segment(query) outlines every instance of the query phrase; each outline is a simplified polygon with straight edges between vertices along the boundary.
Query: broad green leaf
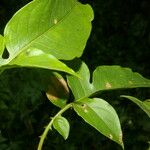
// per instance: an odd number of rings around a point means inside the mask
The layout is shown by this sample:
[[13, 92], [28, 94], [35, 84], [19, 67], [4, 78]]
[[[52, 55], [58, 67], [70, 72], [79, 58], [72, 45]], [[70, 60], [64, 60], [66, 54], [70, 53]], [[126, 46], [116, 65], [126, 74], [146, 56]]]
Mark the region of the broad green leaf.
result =
[[56, 74], [52, 76], [50, 76], [49, 82], [50, 82], [48, 86], [48, 91], [46, 93], [48, 99], [55, 105], [61, 108], [63, 108], [66, 104], [67, 100], [69, 97], [69, 90], [66, 82], [62, 76], [57, 74]]
[[65, 141], [67, 139], [69, 135], [70, 127], [69, 123], [66, 118], [62, 117], [63, 116], [58, 116], [58, 118], [57, 116], [55, 120], [54, 118], [53, 127], [64, 137]]
[[44, 53], [42, 50], [32, 48], [30, 49], [29, 49], [25, 52], [21, 53], [19, 56], [12, 60], [9, 64], [10, 65], [15, 66], [13, 65], [24, 67], [35, 67], [49, 69], [60, 71], [63, 71], [73, 75], [77, 75], [73, 70], [68, 67], [63, 63], [53, 56], [49, 54]]
[[88, 38], [91, 30], [91, 22], [93, 19], [93, 13], [92, 9], [89, 5], [85, 5], [80, 3], [75, 0], [34, 0], [19, 10], [12, 18], [8, 23], [4, 31], [4, 36], [6, 40], [6, 46], [10, 54], [9, 62], [22, 52], [27, 50], [32, 47], [38, 49], [40, 49], [46, 53], [50, 54], [54, 56], [58, 59], [62, 59], [69, 60], [75, 57], [80, 57], [86, 44]]
[[90, 96], [90, 95], [100, 91], [109, 90], [122, 89], [129, 88], [146, 87], [150, 87], [150, 80], [145, 78], [139, 74], [135, 72], [132, 72], [132, 70], [128, 68], [124, 68], [119, 66], [100, 66], [96, 68], [93, 74], [92, 82], [90, 84], [90, 75], [89, 70], [85, 63], [82, 62], [78, 71], [76, 72], [79, 74], [80, 78], [77, 78], [72, 76], [68, 76], [68, 83], [76, 99], [80, 99], [81, 97], [85, 97]]
[[132, 96], [121, 95], [123, 96], [120, 96], [126, 98], [130, 100], [139, 106], [150, 118], [150, 98], [149, 100], [141, 101], [138, 99]]
[[5, 44], [4, 38], [1, 34], [0, 36], [0, 59], [2, 58], [3, 50], [4, 52]]
[[110, 139], [116, 142], [122, 146], [123, 148], [122, 133], [120, 124], [119, 119], [116, 112], [110, 104], [105, 101], [97, 98], [93, 99], [86, 98], [79, 101], [74, 102], [73, 107], [77, 114], [82, 117], [85, 121], [96, 129], [104, 135]]
[[150, 80], [143, 77], [143, 76], [136, 72], [131, 72], [133, 71], [129, 68], [125, 68], [118, 66], [100, 66], [94, 71], [93, 78], [93, 83], [95, 88], [97, 89], [104, 90], [125, 88], [129, 88], [146, 87], [150, 87]]

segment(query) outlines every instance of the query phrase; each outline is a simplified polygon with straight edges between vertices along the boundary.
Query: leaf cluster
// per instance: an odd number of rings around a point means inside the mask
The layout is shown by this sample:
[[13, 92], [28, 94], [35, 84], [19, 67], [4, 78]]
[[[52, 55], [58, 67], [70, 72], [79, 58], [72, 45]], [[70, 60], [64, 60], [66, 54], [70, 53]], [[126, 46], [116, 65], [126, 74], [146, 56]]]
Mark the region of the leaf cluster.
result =
[[[0, 70], [2, 74], [2, 85], [9, 84], [8, 88], [2, 90], [1, 95], [2, 100], [0, 106], [2, 111], [1, 116], [2, 119], [7, 113], [10, 118], [0, 125], [3, 132], [0, 135], [2, 149], [21, 149], [26, 142], [18, 141], [19, 138], [13, 139], [14, 131], [16, 131], [11, 128], [17, 121], [19, 125], [15, 128], [17, 132], [24, 127], [27, 129], [21, 134], [21, 137], [30, 135], [32, 136], [39, 135], [39, 132], [35, 133], [34, 128], [40, 118], [35, 119], [37, 111], [42, 107], [42, 103], [43, 95], [40, 93], [45, 93], [50, 102], [61, 109], [50, 120], [43, 133], [40, 137], [40, 141], [38, 146], [38, 150], [41, 150], [49, 131], [55, 129], [66, 139], [68, 138], [70, 130], [70, 125], [68, 120], [63, 116], [66, 111], [71, 108], [90, 125], [111, 140], [119, 144], [124, 150], [123, 135], [121, 125], [118, 115], [114, 108], [104, 99], [100, 96], [104, 92], [125, 89], [144, 87], [150, 87], [150, 80], [145, 78], [139, 74], [132, 71], [131, 69], [118, 66], [98, 66], [91, 75], [89, 70], [86, 64], [78, 59], [74, 62], [70, 60], [81, 56], [86, 45], [86, 43], [91, 31], [91, 22], [94, 17], [92, 9], [89, 5], [81, 3], [75, 0], [58, 1], [56, 0], [34, 0], [26, 5], [17, 12], [14, 15], [7, 24], [4, 30], [4, 36], [0, 35]], [[24, 70], [30, 73], [25, 79], [17, 75], [17, 80], [10, 81], [9, 75], [5, 72], [6, 69], [17, 68], [22, 68], [20, 67], [39, 68], [47, 69], [48, 70], [37, 69], [33, 71], [29, 69]], [[123, 95], [121, 97], [129, 99], [136, 104], [150, 117], [150, 109], [149, 100], [142, 101], [132, 96]], [[62, 75], [53, 71], [61, 71], [67, 73], [67, 76]], [[8, 138], [3, 138], [7, 136], [4, 130], [8, 131]], [[7, 57], [3, 57], [7, 50]], [[54, 147], [54, 143], [49, 147]], [[24, 124], [20, 124], [22, 120]], [[7, 143], [11, 143], [8, 147]], [[137, 36], [138, 32], [134, 35]], [[12, 101], [9, 102], [11, 97]], [[8, 79], [4, 79], [8, 76]], [[30, 141], [30, 139], [25, 140]], [[12, 141], [17, 141], [13, 143]]]

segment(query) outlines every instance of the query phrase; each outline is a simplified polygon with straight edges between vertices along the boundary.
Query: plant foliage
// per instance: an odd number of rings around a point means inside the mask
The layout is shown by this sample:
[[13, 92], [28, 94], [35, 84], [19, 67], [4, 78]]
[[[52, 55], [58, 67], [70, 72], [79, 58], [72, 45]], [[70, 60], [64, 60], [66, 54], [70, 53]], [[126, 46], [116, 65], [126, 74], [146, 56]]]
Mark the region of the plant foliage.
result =
[[[101, 98], [98, 98], [103, 91], [109, 91], [121, 89], [126, 89], [144, 87], [150, 87], [150, 80], [145, 78], [141, 75], [132, 71], [131, 69], [118, 66], [98, 66], [91, 76], [87, 65], [82, 61], [76, 58], [74, 65], [69, 61], [67, 66], [62, 60], [71, 60], [82, 55], [91, 31], [91, 22], [94, 18], [93, 11], [90, 5], [81, 3], [76, 0], [33, 0], [14, 14], [14, 15], [7, 24], [4, 30], [4, 36], [0, 35], [0, 69], [1, 73], [6, 69], [22, 67], [49, 69], [50, 71], [42, 70], [36, 75], [44, 74], [43, 79], [39, 77], [40, 87], [46, 94], [48, 99], [56, 106], [60, 108], [57, 114], [52, 117], [45, 129], [43, 133], [40, 137], [40, 141], [38, 146], [38, 150], [42, 149], [44, 142], [49, 130], [55, 129], [64, 137], [65, 141], [69, 137], [70, 126], [69, 121], [62, 114], [72, 107], [76, 113], [86, 122], [111, 140], [119, 144], [124, 150], [123, 135], [118, 115], [114, 108], [105, 100]], [[132, 96], [121, 96], [132, 101], [145, 111], [150, 118], [150, 109], [149, 100], [143, 102]], [[1, 100], [0, 107], [5, 110], [7, 107]], [[7, 50], [8, 54], [8, 58], [3, 58], [3, 54]], [[58, 71], [62, 71], [67, 74], [64, 78]], [[4, 138], [0, 136], [0, 142], [5, 142]], [[68, 96], [72, 94], [71, 101]], [[3, 149], [6, 148], [4, 144]]]

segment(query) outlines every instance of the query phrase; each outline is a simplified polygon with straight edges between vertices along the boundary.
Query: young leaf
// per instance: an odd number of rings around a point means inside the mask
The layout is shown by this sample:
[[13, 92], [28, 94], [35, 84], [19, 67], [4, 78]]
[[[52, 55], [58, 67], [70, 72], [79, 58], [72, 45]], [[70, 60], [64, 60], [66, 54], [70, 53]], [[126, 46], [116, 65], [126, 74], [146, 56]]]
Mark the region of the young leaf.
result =
[[67, 100], [69, 96], [69, 90], [66, 82], [61, 75], [56, 74], [52, 76], [50, 76], [50, 82], [48, 86], [48, 91], [46, 93], [48, 99], [55, 105], [61, 108], [63, 108], [66, 104]]
[[78, 76], [73, 70], [68, 67], [63, 63], [53, 56], [49, 54], [44, 53], [42, 50], [32, 48], [30, 49], [29, 49], [25, 52], [21, 53], [19, 56], [12, 60], [9, 64], [10, 65], [14, 66], [14, 65], [18, 66], [27, 67], [35, 67], [49, 69], [60, 71], [63, 71], [68, 73], [74, 75]]
[[116, 142], [122, 146], [123, 148], [122, 133], [120, 124], [119, 119], [116, 112], [110, 104], [109, 105], [106, 101], [97, 98], [93, 99], [86, 98], [79, 101], [74, 102], [73, 107], [77, 114], [82, 117], [85, 121], [96, 129], [104, 135], [110, 139]]
[[9, 62], [10, 61], [22, 52], [27, 50], [32, 47], [37, 48], [35, 49], [40, 49], [46, 53], [50, 54], [54, 56], [58, 59], [64, 59], [69, 60], [75, 57], [80, 57], [86, 44], [88, 38], [91, 30], [91, 22], [93, 19], [93, 13], [92, 8], [88, 5], [84, 5], [80, 3], [75, 0], [34, 0], [18, 11], [12, 18], [8, 23], [4, 31], [4, 36], [6, 40], [6, 46], [10, 54]]
[[150, 118], [150, 100], [141, 101], [138, 99], [132, 96], [121, 95], [123, 96], [120, 96], [126, 98], [130, 100], [139, 106]]
[[76, 72], [79, 74], [80, 78], [72, 77], [74, 76], [69, 76], [67, 77], [68, 81], [68, 83], [76, 99], [78, 99], [82, 97], [86, 97], [99, 91], [108, 90], [123, 89], [127, 88], [146, 87], [150, 87], [150, 80], [143, 77], [140, 74], [132, 72], [131, 69], [118, 66], [101, 66], [97, 67], [93, 74], [92, 84], [91, 82], [90, 84], [90, 75], [89, 70], [85, 63], [82, 62], [80, 67], [78, 71]]
[[69, 123], [66, 118], [62, 117], [63, 116], [60, 116], [56, 117], [56, 118], [53, 123], [53, 127], [63, 136], [65, 140], [68, 138], [70, 129]]

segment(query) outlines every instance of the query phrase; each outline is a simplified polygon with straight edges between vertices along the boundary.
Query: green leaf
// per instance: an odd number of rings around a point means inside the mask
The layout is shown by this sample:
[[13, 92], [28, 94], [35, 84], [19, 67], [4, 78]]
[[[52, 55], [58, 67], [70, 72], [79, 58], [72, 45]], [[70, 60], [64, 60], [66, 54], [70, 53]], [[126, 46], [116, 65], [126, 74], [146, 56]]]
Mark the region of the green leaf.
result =
[[1, 34], [0, 36], [0, 58], [2, 58], [3, 50], [4, 52], [5, 44], [4, 38]]
[[[75, 78], [72, 76], [68, 76], [67, 78], [69, 87], [70, 87], [72, 91], [74, 96], [75, 96], [75, 99], [80, 99], [80, 98], [88, 96], [96, 91], [94, 87], [90, 82], [90, 73], [88, 68], [86, 64], [82, 62], [79, 69], [78, 69], [77, 73], [79, 74], [80, 78], [80, 79]], [[76, 62], [75, 63], [76, 65]]]
[[144, 101], [140, 101], [140, 100], [132, 96], [121, 95], [123, 96], [120, 96], [126, 98], [130, 100], [139, 106], [150, 118], [150, 99]]
[[68, 73], [74, 75], [78, 76], [73, 70], [68, 67], [63, 63], [53, 56], [49, 54], [44, 53], [42, 50], [32, 48], [30, 49], [29, 49], [25, 52], [22, 53], [17, 57], [10, 62], [9, 65], [15, 66], [16, 64], [16, 66], [27, 67], [35, 67], [49, 69], [60, 71], [63, 71]]
[[58, 118], [57, 116], [55, 120], [54, 118], [53, 126], [64, 138], [66, 140], [68, 138], [70, 129], [69, 123], [66, 118], [62, 117], [63, 116], [58, 116]]
[[49, 79], [48, 91], [46, 93], [48, 99], [55, 105], [61, 108], [63, 108], [66, 104], [67, 101], [69, 97], [69, 90], [66, 82], [62, 76], [58, 74], [55, 73], [52, 77], [52, 74]]
[[116, 142], [122, 146], [123, 148], [122, 133], [120, 124], [119, 119], [116, 112], [110, 104], [105, 101], [97, 98], [93, 99], [86, 98], [79, 101], [74, 102], [73, 107], [77, 114], [82, 117], [85, 121], [96, 129], [104, 135], [110, 139]]
[[145, 87], [150, 87], [150, 80], [143, 77], [143, 76], [136, 72], [133, 72], [130, 68], [126, 68], [118, 66], [100, 66], [94, 71], [93, 78], [93, 83], [96, 89], [105, 90], [113, 89], [111, 90], [118, 89], [130, 88]]
[[4, 36], [6, 40], [6, 46], [10, 54], [9, 62], [22, 52], [27, 50], [32, 47], [43, 51], [54, 56], [58, 59], [62, 59], [69, 60], [75, 57], [80, 57], [86, 44], [88, 38], [91, 30], [91, 22], [93, 19], [93, 13], [92, 8], [88, 5], [84, 5], [80, 3], [75, 0], [34, 0], [19, 10], [12, 18], [8, 23], [4, 31]]
[[90, 73], [88, 68], [85, 63], [81, 62], [80, 67], [77, 72], [79, 74], [80, 78], [72, 77], [74, 76], [69, 76], [67, 77], [68, 81], [68, 83], [76, 99], [80, 99], [82, 97], [86, 97], [90, 96], [90, 95], [100, 91], [109, 90], [122, 89], [129, 88], [146, 87], [150, 87], [150, 80], [143, 77], [139, 74], [135, 72], [132, 72], [132, 70], [128, 68], [124, 68], [119, 66], [100, 66], [96, 68], [93, 74], [92, 84], [91, 82], [90, 84]]

